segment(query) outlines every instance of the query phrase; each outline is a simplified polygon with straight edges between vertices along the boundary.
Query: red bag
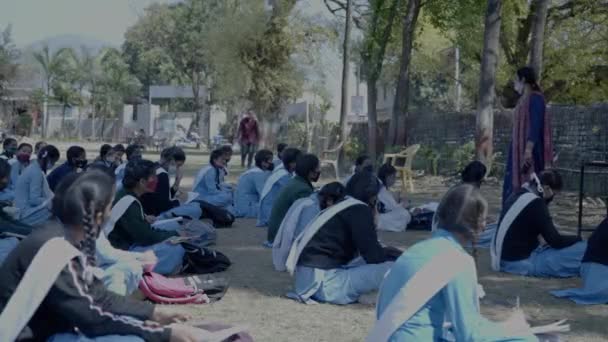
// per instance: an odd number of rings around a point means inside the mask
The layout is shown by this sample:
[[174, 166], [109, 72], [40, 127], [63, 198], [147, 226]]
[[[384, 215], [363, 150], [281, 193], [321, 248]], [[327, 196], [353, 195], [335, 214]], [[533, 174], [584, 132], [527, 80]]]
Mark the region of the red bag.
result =
[[203, 289], [199, 289], [194, 285], [190, 284], [186, 284], [185, 278], [167, 278], [159, 274], [153, 273], [144, 273], [143, 278], [139, 285], [139, 289], [143, 292], [146, 297], [153, 302], [161, 304], [203, 304], [211, 302], [209, 298], [205, 293]]

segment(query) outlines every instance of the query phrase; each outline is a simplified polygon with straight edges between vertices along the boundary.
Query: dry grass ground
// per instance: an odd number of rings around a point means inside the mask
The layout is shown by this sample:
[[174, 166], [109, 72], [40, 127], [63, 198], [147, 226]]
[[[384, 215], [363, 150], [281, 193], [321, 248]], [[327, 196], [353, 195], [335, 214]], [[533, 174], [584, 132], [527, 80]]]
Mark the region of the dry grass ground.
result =
[[[300, 304], [284, 297], [293, 284], [289, 274], [275, 272], [272, 266], [270, 250], [263, 248], [261, 244], [266, 235], [266, 229], [256, 228], [254, 220], [238, 220], [233, 228], [220, 230], [216, 248], [228, 255], [233, 262], [233, 266], [225, 273], [231, 280], [231, 286], [225, 298], [211, 305], [183, 307], [197, 318], [209, 319], [248, 326], [256, 341], [362, 341], [374, 321], [374, 306], [359, 304], [340, 306], [322, 304], [310, 305]], [[515, 297], [520, 295], [522, 307], [533, 324], [546, 324], [562, 318], [568, 318], [573, 332], [563, 337], [568, 341], [608, 341], [608, 305], [590, 306], [579, 306], [567, 300], [557, 299], [550, 295], [548, 291], [579, 285], [580, 279], [559, 280], [534, 279], [495, 273], [490, 270], [487, 250], [480, 250], [478, 264], [480, 282], [484, 287], [487, 294], [481, 303], [483, 313], [492, 319], [505, 318], [515, 303]], [[572, 194], [562, 194], [551, 207], [557, 222], [567, 231], [574, 231], [577, 210], [576, 197]], [[430, 201], [438, 201], [447, 188], [441, 178], [424, 178], [415, 180], [416, 193], [411, 195], [412, 204], [420, 204]], [[406, 232], [402, 233], [380, 233], [382, 241], [404, 249], [429, 235], [425, 232]], [[208, 161], [208, 156], [189, 154], [187, 164], [187, 177], [184, 186], [189, 187], [198, 168]], [[500, 197], [500, 188], [498, 184], [484, 185], [484, 192], [491, 205], [491, 223], [496, 216]], [[592, 208], [585, 211], [587, 224], [597, 224], [605, 212], [605, 208]], [[240, 171], [235, 166], [231, 170], [230, 181], [235, 182]], [[157, 153], [146, 155], [150, 160], [157, 160]], [[239, 164], [238, 156], [233, 156], [232, 166]], [[96, 154], [92, 149], [88, 149], [90, 159]]]

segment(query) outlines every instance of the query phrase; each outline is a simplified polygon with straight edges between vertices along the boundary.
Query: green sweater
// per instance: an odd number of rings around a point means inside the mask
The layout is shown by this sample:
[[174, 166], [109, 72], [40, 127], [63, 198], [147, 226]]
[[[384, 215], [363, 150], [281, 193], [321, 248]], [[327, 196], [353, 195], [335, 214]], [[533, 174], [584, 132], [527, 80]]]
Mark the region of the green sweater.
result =
[[[133, 202], [116, 224], [108, 238], [112, 245], [116, 248], [127, 250], [134, 246], [148, 246], [156, 244], [178, 235], [175, 231], [164, 231], [155, 229], [147, 222], [143, 216], [143, 208], [139, 202]], [[123, 197], [127, 195], [131, 195], [137, 198], [136, 194], [123, 189], [116, 194], [114, 205]]]
[[275, 237], [282, 222], [282, 221], [292, 204], [299, 199], [310, 196], [314, 190], [310, 182], [300, 176], [296, 176], [290, 180], [280, 192], [273, 205], [268, 225], [268, 242], [273, 243]]

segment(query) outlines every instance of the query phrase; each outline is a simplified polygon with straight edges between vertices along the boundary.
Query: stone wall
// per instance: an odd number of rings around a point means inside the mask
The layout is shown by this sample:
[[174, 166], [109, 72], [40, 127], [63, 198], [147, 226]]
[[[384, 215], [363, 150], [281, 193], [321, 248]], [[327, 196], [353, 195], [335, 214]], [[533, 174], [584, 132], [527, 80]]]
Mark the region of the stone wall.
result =
[[[569, 190], [576, 190], [579, 186], [579, 173], [581, 162], [585, 160], [608, 160], [608, 103], [589, 106], [577, 106], [553, 105], [548, 108], [552, 112], [554, 144], [559, 157], [556, 167], [560, 169], [565, 177], [566, 185]], [[473, 141], [475, 129], [475, 113], [436, 112], [431, 110], [416, 110], [410, 114], [408, 125], [408, 139], [410, 144], [418, 143], [438, 151], [447, 151], [455, 149], [468, 142]], [[499, 163], [504, 161], [510, 143], [512, 123], [511, 119], [512, 111], [497, 112], [494, 119], [494, 150], [503, 154], [497, 158]], [[592, 193], [598, 195], [608, 195], [608, 169], [603, 170], [589, 170], [585, 187]], [[367, 124], [361, 124], [353, 127], [353, 133], [359, 137], [364, 144], [367, 140]], [[383, 123], [380, 128], [379, 141], [383, 142], [386, 135], [387, 124]], [[444, 170], [452, 165], [442, 156], [440, 160], [440, 169]]]

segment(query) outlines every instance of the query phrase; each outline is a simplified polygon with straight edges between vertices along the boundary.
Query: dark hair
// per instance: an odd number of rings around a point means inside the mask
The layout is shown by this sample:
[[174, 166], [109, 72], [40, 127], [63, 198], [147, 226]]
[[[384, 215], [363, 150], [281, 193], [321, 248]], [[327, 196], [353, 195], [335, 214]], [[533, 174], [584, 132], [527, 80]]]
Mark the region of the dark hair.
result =
[[93, 163], [87, 167], [87, 171], [98, 171], [103, 172], [107, 174], [115, 181], [116, 177], [115, 172], [113, 168], [109, 167], [102, 163]]
[[22, 143], [18, 146], [18, 150], [22, 149], [24, 147], [28, 147], [33, 150], [33, 148], [31, 144], [27, 143]]
[[210, 159], [209, 160], [211, 165], [214, 165], [213, 162], [215, 160], [222, 157], [224, 154], [224, 152], [220, 149], [216, 149], [215, 151], [214, 149], [210, 155]]
[[534, 68], [530, 67], [531, 66], [527, 66], [521, 68], [517, 70], [517, 75], [519, 79], [520, 80], [524, 79], [526, 84], [530, 85], [534, 91], [541, 91], [541, 90], [537, 82], [537, 77]]
[[378, 177], [382, 183], [386, 186], [387, 186], [387, 178], [392, 175], [396, 174], [397, 172], [396, 168], [390, 164], [387, 163], [382, 165], [378, 171]]
[[40, 150], [42, 145], [46, 145], [46, 142], [42, 141], [38, 141], [34, 146], [34, 150], [37, 151], [39, 151]]
[[60, 155], [59, 151], [55, 146], [51, 145], [48, 145], [44, 147], [39, 151], [37, 156], [39, 164], [42, 170], [46, 173], [47, 169], [47, 161], [52, 160], [56, 162], [60, 157]]
[[377, 178], [372, 172], [366, 171], [361, 171], [363, 172], [356, 173], [347, 184], [346, 192], [350, 196], [363, 202], [371, 205], [370, 200], [372, 197], [377, 196], [380, 190], [380, 183]]
[[17, 140], [13, 138], [6, 138], [3, 142], [3, 148], [5, 149], [9, 146], [14, 143], [16, 144], [17, 142]]
[[232, 154], [233, 152], [233, 150], [231, 146], [229, 145], [223, 145], [220, 149], [222, 152], [222, 154]]
[[305, 179], [308, 179], [309, 173], [314, 171], [320, 164], [319, 159], [314, 154], [305, 154], [301, 154], [296, 161], [296, 165], [295, 174]]
[[287, 148], [288, 144], [284, 143], [279, 143], [277, 146], [277, 153], [281, 153]]
[[130, 160], [133, 155], [141, 149], [142, 149], [142, 146], [137, 144], [132, 144], [127, 146], [126, 151], [127, 159]]
[[116, 152], [120, 152], [125, 153], [125, 149], [124, 145], [120, 144], [118, 144], [114, 146], [113, 149]]
[[100, 153], [99, 155], [101, 159], [105, 158], [106, 155], [113, 149], [111, 145], [107, 144], [103, 144], [100, 149]]
[[[56, 189], [52, 204], [52, 210], [54, 215], [65, 225], [78, 225], [82, 224], [84, 228], [85, 236], [80, 248], [87, 258], [88, 265], [92, 266], [96, 266], [96, 241], [102, 228], [96, 223], [96, 218], [99, 213], [104, 213], [108, 205], [112, 202], [114, 193], [114, 181], [105, 173], [98, 171], [88, 171], [83, 173], [72, 173], [63, 178]], [[90, 283], [91, 279], [86, 282]]]
[[186, 156], [185, 153], [182, 148], [176, 146], [172, 146], [172, 147], [165, 148], [161, 153], [161, 158], [166, 161], [180, 161], [182, 162], [186, 160]]
[[262, 168], [262, 163], [273, 157], [273, 153], [269, 150], [263, 149], [258, 151], [255, 155], [255, 165], [260, 168]]
[[480, 187], [483, 180], [487, 172], [487, 168], [482, 162], [478, 161], [473, 161], [467, 165], [461, 173], [462, 182], [465, 183], [471, 184], [477, 187]]
[[549, 186], [552, 190], [557, 191], [561, 191], [563, 188], [563, 180], [561, 176], [557, 170], [549, 169], [540, 172], [539, 179], [542, 185]]
[[296, 161], [302, 152], [299, 149], [295, 148], [286, 148], [283, 153], [282, 157], [282, 161], [285, 166], [287, 169], [287, 165]]
[[366, 160], [370, 160], [370, 157], [367, 155], [362, 155], [356, 158], [355, 164], [356, 166], [360, 166], [364, 164]]
[[130, 190], [134, 188], [140, 180], [148, 178], [156, 173], [157, 165], [151, 161], [142, 159], [138, 160], [129, 161], [125, 168], [125, 172], [123, 180], [123, 185], [125, 188]]
[[70, 147], [69, 147], [66, 153], [66, 156], [68, 163], [72, 164], [73, 160], [74, 159], [86, 153], [84, 148], [80, 146], [72, 146]]
[[329, 183], [322, 187], [318, 194], [319, 201], [320, 203], [320, 207], [324, 209], [328, 207], [327, 203], [330, 199], [334, 204], [341, 201], [345, 198], [346, 194], [346, 188], [339, 182], [333, 182]]
[[0, 160], [0, 179], [7, 177], [10, 177], [11, 173], [11, 166], [8, 162], [7, 160], [1, 159]]

